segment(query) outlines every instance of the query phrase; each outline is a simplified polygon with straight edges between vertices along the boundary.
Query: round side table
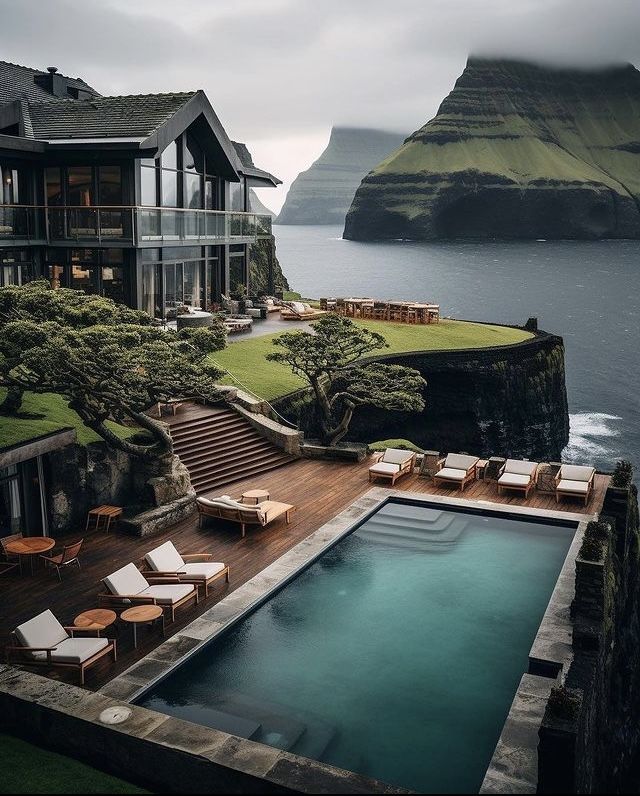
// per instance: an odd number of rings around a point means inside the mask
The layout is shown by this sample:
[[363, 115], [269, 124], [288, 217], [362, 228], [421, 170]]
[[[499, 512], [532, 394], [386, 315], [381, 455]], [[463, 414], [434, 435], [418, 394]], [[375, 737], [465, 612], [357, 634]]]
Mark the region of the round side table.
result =
[[120, 614], [120, 619], [133, 625], [133, 632], [134, 648], [137, 648], [137, 626], [140, 624], [154, 623], [156, 620], [161, 619], [163, 637], [165, 633], [164, 616], [164, 610], [159, 605], [142, 605], [129, 608]]
[[99, 608], [85, 611], [78, 615], [74, 620], [74, 626], [83, 630], [96, 630], [99, 638], [101, 632], [114, 623], [117, 619], [117, 615], [113, 610]]
[[265, 501], [270, 499], [270, 495], [269, 491], [262, 489], [255, 489], [247, 491], [242, 494], [242, 500], [248, 504], [258, 505], [260, 502]]

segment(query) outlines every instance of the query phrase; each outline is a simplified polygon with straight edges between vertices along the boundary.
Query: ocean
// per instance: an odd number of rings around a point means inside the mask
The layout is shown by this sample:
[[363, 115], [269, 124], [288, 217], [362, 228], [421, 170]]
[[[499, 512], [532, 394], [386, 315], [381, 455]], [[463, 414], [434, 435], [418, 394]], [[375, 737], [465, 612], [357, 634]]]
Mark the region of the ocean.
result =
[[355, 295], [439, 302], [442, 314], [462, 319], [522, 324], [531, 316], [537, 316], [540, 328], [564, 337], [571, 432], [563, 460], [591, 464], [609, 470], [618, 458], [631, 459], [638, 479], [640, 467], [640, 241], [413, 242], [405, 241], [366, 243], [342, 240], [340, 226], [275, 226], [277, 255], [292, 288], [307, 297]]

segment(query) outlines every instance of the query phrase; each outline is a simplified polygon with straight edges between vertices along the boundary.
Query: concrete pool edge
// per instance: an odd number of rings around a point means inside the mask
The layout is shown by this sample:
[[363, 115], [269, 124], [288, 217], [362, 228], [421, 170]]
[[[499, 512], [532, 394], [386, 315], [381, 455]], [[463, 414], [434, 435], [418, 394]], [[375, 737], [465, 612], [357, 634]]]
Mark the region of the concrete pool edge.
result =
[[[279, 791], [361, 793], [387, 792], [400, 793], [406, 790], [316, 761], [160, 713], [129, 703], [208, 643], [247, 615], [389, 500], [455, 508], [578, 526], [592, 518], [581, 514], [529, 509], [450, 497], [442, 497], [375, 487], [367, 491], [354, 503], [149, 654], [95, 693], [7, 666], [0, 668], [0, 706], [14, 725], [44, 736], [45, 745], [66, 745], [66, 751], [81, 757], [88, 754], [108, 768], [115, 753], [122, 776], [125, 759], [134, 775], [163, 778], [161, 784], [173, 790], [189, 789], [189, 784], [210, 783], [229, 792], [260, 792]], [[554, 680], [525, 674], [517, 691], [484, 784], [492, 782], [488, 775], [495, 763], [510, 722], [516, 719], [517, 700], [526, 705], [533, 695], [540, 703], [544, 688], [553, 686]], [[120, 725], [106, 725], [99, 719], [103, 709], [120, 705], [132, 712]], [[537, 759], [537, 729], [534, 747], [529, 742], [513, 765]], [[515, 781], [502, 766], [498, 771], [501, 788]], [[560, 574], [565, 571], [576, 543], [575, 536]], [[557, 583], [538, 633], [542, 629], [558, 588]], [[557, 654], [550, 663], [555, 666]]]

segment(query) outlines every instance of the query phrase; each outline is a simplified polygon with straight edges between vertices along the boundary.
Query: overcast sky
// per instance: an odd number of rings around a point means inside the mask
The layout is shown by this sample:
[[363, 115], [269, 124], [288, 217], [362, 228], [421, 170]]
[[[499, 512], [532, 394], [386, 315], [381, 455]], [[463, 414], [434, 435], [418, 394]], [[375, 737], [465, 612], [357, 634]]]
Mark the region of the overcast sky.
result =
[[411, 133], [432, 117], [464, 67], [468, 53], [512, 56], [574, 64], [629, 62], [640, 65], [640, 0], [306, 0], [0, 0], [0, 58], [40, 69], [53, 65], [69, 76], [80, 76], [105, 95], [204, 89], [231, 138], [248, 143], [257, 165], [278, 175], [286, 183], [281, 189], [260, 191], [263, 201], [277, 211], [292, 179], [322, 152], [333, 124], [374, 127]]

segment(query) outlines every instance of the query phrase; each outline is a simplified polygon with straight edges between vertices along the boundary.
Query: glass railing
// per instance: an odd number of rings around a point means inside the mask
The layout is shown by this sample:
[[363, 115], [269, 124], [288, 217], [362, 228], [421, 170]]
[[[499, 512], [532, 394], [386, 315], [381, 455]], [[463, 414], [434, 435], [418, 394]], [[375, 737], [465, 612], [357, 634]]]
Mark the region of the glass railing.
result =
[[35, 240], [46, 240], [43, 208], [30, 206], [8, 205], [0, 205], [0, 240], [6, 239]]
[[110, 207], [32, 206], [0, 206], [0, 239], [25, 239], [57, 241], [125, 241], [134, 244], [148, 241], [195, 242], [206, 243], [251, 242], [258, 237], [271, 235], [271, 217], [252, 213], [206, 210], [121, 206]]

